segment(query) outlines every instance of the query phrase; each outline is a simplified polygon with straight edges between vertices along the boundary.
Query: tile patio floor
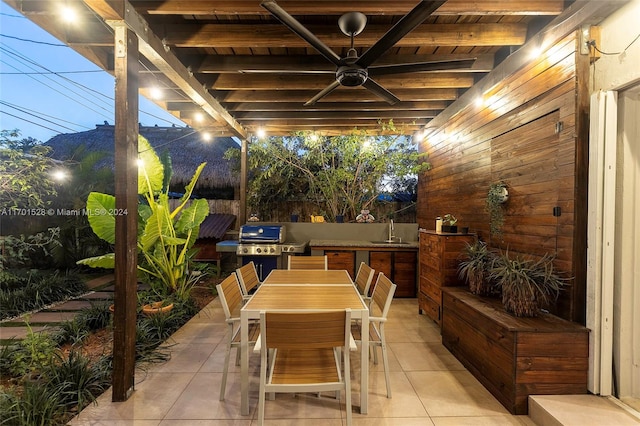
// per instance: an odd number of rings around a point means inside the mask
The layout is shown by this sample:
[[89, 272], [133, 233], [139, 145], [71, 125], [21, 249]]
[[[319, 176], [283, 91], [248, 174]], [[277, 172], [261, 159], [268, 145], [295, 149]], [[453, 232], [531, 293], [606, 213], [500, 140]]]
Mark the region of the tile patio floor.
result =
[[[452, 425], [496, 426], [507, 425], [534, 425], [527, 416], [512, 416], [442, 345], [438, 327], [425, 316], [418, 315], [417, 299], [397, 299], [392, 303], [387, 330], [393, 398], [387, 399], [382, 362], [378, 365], [370, 364], [369, 414], [359, 414], [359, 355], [352, 353], [354, 378], [352, 382], [354, 407], [353, 425], [447, 426]], [[111, 392], [107, 391], [98, 400], [98, 404], [87, 407], [70, 425], [122, 425], [151, 426], [186, 425], [247, 426], [257, 424], [257, 415], [259, 355], [253, 355], [250, 364], [252, 378], [250, 384], [250, 416], [240, 415], [239, 367], [231, 366], [227, 384], [226, 401], [218, 401], [222, 373], [227, 329], [219, 300], [215, 299], [197, 316], [175, 333], [167, 343], [172, 345], [171, 361], [137, 369], [135, 391], [128, 401], [116, 403], [111, 402]], [[345, 424], [344, 412], [333, 398], [302, 395], [296, 397], [279, 393], [274, 401], [266, 401], [266, 425], [301, 426], [317, 425], [336, 426]]]

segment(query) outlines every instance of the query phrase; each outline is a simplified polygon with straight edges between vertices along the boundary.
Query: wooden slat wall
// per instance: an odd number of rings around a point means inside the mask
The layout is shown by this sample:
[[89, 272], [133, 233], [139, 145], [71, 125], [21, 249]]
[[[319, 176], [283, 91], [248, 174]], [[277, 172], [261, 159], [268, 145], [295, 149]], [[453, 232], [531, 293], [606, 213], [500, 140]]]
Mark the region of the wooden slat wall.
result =
[[[575, 200], [581, 186], [586, 185], [579, 177], [584, 165], [575, 147], [587, 142], [576, 127], [576, 96], [579, 78], [576, 69], [576, 36], [572, 34], [550, 48], [547, 53], [504, 80], [485, 96], [485, 106], [469, 105], [441, 127], [432, 132], [420, 145], [420, 150], [428, 153], [432, 169], [419, 177], [418, 222], [421, 228], [435, 229], [435, 217], [450, 213], [459, 218], [458, 227], [467, 226], [495, 248], [542, 256], [546, 252], [557, 254], [556, 266], [574, 278], [570, 288], [562, 294], [557, 314], [565, 318], [581, 322], [585, 302], [581, 297], [584, 293], [583, 265], [579, 258], [584, 255], [581, 246], [573, 243], [583, 234], [581, 216], [587, 213], [574, 211]], [[502, 239], [489, 236], [489, 217], [484, 205], [489, 185], [502, 180], [508, 184], [510, 199], [507, 203]], [[554, 217], [552, 209], [557, 206], [561, 208], [561, 217]], [[556, 126], [559, 121], [563, 128], [557, 133]]]

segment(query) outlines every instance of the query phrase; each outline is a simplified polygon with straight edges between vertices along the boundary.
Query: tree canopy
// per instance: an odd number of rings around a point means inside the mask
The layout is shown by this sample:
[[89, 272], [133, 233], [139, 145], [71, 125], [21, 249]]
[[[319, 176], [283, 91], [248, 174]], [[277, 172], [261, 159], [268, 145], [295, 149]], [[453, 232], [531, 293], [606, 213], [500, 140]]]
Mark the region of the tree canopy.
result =
[[[249, 144], [248, 155], [249, 178], [248, 187], [248, 204], [253, 211], [263, 212], [275, 210], [282, 201], [308, 201], [316, 204], [320, 210], [333, 218], [341, 214], [353, 220], [361, 209], [368, 209], [380, 194], [398, 192], [414, 192], [418, 174], [430, 168], [425, 154], [419, 154], [411, 137], [386, 134], [395, 131], [401, 132], [390, 123], [383, 128], [385, 135], [372, 137], [362, 130], [354, 130], [350, 134], [339, 136], [319, 136], [311, 132], [299, 132], [287, 137], [273, 137], [256, 140]], [[238, 152], [229, 156], [240, 156]]]
[[16, 130], [1, 130], [0, 135], [0, 208], [4, 209], [21, 208], [37, 208], [47, 205], [49, 197], [56, 194], [54, 181], [51, 179], [50, 172], [53, 162], [48, 156], [49, 148], [40, 144], [37, 140], [31, 138], [19, 139], [20, 133]]

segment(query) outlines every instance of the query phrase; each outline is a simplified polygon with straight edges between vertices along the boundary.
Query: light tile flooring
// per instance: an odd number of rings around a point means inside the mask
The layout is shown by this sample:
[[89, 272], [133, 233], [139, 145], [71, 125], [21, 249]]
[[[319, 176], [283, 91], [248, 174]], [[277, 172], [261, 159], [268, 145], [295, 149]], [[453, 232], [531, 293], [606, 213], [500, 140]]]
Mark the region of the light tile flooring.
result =
[[[353, 425], [447, 426], [454, 425], [471, 426], [534, 425], [527, 416], [512, 416], [442, 345], [438, 326], [425, 316], [418, 315], [417, 299], [395, 299], [392, 304], [387, 330], [393, 398], [387, 399], [382, 361], [377, 365], [370, 363], [369, 414], [359, 414], [359, 356], [353, 352]], [[227, 328], [220, 303], [217, 298], [209, 306], [182, 328], [167, 342], [172, 352], [171, 360], [163, 364], [147, 366], [137, 369], [135, 391], [127, 402], [112, 403], [110, 390], [98, 398], [98, 404], [86, 408], [70, 425], [120, 425], [153, 426], [185, 425], [247, 426], [257, 424], [257, 413], [259, 356], [253, 355], [250, 362], [252, 377], [250, 384], [250, 416], [240, 415], [239, 367], [235, 367], [232, 356], [225, 401], [219, 401]], [[341, 406], [329, 396], [297, 395], [278, 394], [275, 400], [266, 402], [266, 424], [274, 426], [337, 426], [345, 424], [344, 395]]]

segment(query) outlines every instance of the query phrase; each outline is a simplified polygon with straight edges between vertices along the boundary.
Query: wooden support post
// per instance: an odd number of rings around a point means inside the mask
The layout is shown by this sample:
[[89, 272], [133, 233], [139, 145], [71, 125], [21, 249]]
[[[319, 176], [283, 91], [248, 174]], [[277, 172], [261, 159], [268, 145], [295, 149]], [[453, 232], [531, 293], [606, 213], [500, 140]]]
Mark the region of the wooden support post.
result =
[[138, 143], [138, 40], [136, 35], [123, 24], [115, 27], [115, 194], [116, 200], [115, 235], [115, 285], [114, 298], [115, 308], [113, 324], [114, 328], [112, 392], [112, 401], [124, 401], [130, 396], [134, 386], [137, 289], [137, 184], [138, 180], [137, 167]]
[[240, 205], [239, 212], [238, 225], [246, 224], [247, 214], [247, 189], [248, 169], [247, 165], [248, 147], [248, 143], [247, 139], [242, 139], [241, 144], [241, 165], [240, 188]]

